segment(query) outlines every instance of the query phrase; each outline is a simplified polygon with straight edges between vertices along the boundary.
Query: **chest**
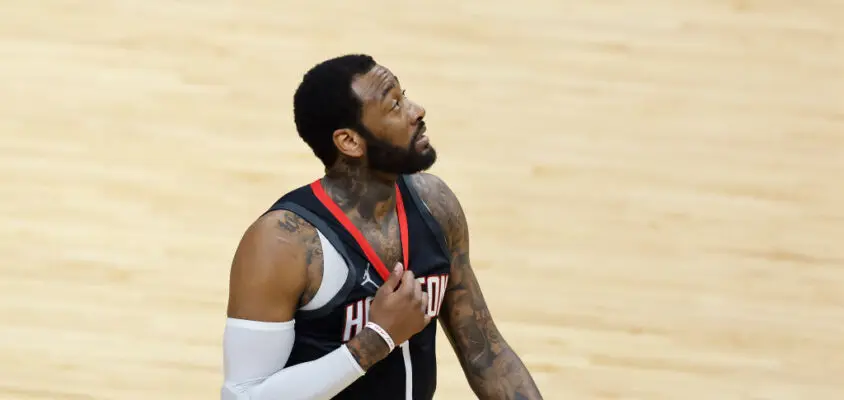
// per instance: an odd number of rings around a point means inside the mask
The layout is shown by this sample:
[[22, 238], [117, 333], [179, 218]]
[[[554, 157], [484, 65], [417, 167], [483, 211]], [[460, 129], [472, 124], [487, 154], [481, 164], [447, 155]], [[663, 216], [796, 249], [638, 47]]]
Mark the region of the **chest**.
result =
[[362, 237], [389, 270], [397, 263], [402, 261], [403, 248], [401, 240], [401, 233], [397, 218], [393, 215], [378, 224], [368, 221], [357, 220], [354, 218], [350, 218], [357, 227]]
[[[363, 238], [388, 269], [403, 259], [402, 237], [397, 218], [393, 218], [386, 224], [374, 224], [350, 218], [356, 229], [352, 230], [338, 224], [332, 230], [335, 235], [332, 244], [342, 255], [329, 262], [337, 263], [337, 268], [324, 268], [328, 270], [345, 270], [349, 272], [344, 286], [320, 312], [299, 315], [297, 319], [297, 334], [317, 340], [335, 344], [347, 341], [363, 328], [368, 320], [369, 309], [376, 292], [383, 283], [383, 279], [358, 238]], [[419, 215], [409, 212], [407, 225], [409, 266], [423, 290], [429, 294], [427, 312], [433, 319], [438, 316], [449, 283], [450, 262], [436, 235]]]

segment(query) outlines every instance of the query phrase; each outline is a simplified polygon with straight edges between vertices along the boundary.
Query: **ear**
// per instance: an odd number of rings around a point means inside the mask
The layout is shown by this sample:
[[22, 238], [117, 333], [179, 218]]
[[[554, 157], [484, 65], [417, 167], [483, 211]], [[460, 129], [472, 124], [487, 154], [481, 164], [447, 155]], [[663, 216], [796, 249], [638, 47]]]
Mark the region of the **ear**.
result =
[[350, 129], [344, 129], [346, 128], [334, 131], [333, 138], [334, 143], [340, 153], [352, 158], [359, 158], [364, 156], [366, 145], [363, 138], [356, 132]]

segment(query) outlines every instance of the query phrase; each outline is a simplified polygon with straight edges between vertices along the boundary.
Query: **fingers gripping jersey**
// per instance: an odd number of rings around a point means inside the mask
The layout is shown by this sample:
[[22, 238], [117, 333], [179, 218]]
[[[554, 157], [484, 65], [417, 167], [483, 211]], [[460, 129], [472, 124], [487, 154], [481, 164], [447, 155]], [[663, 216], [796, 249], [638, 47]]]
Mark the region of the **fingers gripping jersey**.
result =
[[[333, 399], [400, 399], [413, 400], [431, 399], [436, 389], [437, 377], [435, 342], [438, 316], [449, 278], [450, 262], [442, 231], [409, 182], [409, 178], [403, 175], [398, 184], [406, 210], [409, 247], [409, 266], [428, 295], [428, 314], [432, 316], [431, 323], [405, 343], [397, 346], [392, 353], [369, 369], [366, 374], [337, 395]], [[296, 312], [296, 340], [286, 367], [317, 359], [338, 348], [357, 334], [366, 324], [372, 299], [383, 280], [370, 263], [356, 240], [320, 201], [309, 186], [303, 186], [284, 195], [267, 212], [284, 209], [295, 213], [315, 226], [337, 250], [345, 261], [349, 272], [342, 288], [328, 303], [317, 309]]]

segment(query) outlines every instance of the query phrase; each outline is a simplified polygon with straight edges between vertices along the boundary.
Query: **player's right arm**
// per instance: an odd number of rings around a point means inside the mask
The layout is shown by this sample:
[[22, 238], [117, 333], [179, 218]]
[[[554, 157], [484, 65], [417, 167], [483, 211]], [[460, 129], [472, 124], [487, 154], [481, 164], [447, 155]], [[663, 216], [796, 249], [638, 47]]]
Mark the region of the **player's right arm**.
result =
[[[344, 345], [318, 359], [284, 368], [291, 353], [295, 337], [294, 316], [297, 309], [315, 295], [321, 281], [322, 261], [322, 244], [314, 227], [292, 212], [282, 210], [266, 214], [247, 229], [235, 253], [231, 269], [227, 318], [224, 336], [224, 382], [221, 392], [222, 400], [303, 399], [329, 399], [363, 375], [368, 368], [388, 355], [390, 350], [384, 339], [372, 329], [364, 329]], [[419, 285], [413, 285], [413, 275], [394, 272], [375, 296], [370, 313], [370, 320], [380, 325], [397, 344], [422, 328], [421, 319], [426, 323], [422, 305], [428, 303]], [[407, 311], [412, 308], [419, 309], [418, 316]], [[400, 280], [404, 284], [395, 289]]]

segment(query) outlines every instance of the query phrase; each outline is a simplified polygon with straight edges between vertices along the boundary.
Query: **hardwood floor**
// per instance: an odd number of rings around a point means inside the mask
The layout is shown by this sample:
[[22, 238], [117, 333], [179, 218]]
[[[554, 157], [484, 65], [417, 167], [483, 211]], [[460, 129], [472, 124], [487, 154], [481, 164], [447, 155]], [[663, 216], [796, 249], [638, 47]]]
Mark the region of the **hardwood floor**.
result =
[[[0, 5], [0, 230], [0, 399], [217, 399], [221, 377], [221, 339], [230, 259], [242, 232], [279, 195], [320, 175], [320, 164], [294, 133], [291, 96], [303, 72], [322, 59], [349, 52], [368, 52], [399, 75], [410, 97], [427, 107], [428, 133], [441, 156], [433, 171], [447, 180], [461, 198], [471, 226], [474, 266], [500, 328], [528, 365], [547, 399], [839, 399], [844, 397], [844, 214], [844, 2], [829, 0], [669, 0], [403, 2], [163, 0], [7, 1]], [[441, 340], [438, 399], [473, 398], [446, 340]]]

